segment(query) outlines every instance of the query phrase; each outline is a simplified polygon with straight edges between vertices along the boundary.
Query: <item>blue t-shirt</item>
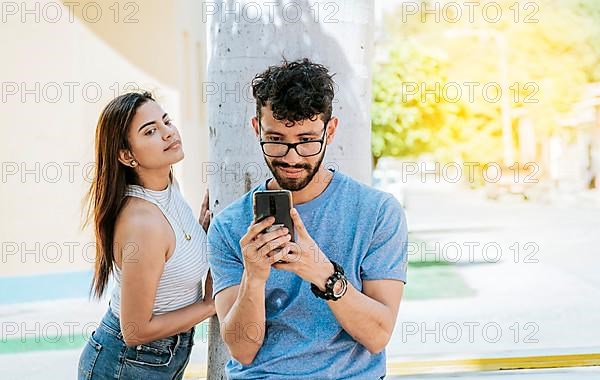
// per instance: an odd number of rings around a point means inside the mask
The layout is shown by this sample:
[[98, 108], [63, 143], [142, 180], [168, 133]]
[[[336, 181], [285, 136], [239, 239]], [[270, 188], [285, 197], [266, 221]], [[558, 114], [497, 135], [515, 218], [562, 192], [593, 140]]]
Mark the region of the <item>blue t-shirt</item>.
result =
[[[226, 372], [229, 379], [251, 379], [266, 378], [289, 379], [311, 378], [316, 379], [379, 379], [386, 372], [385, 351], [373, 355], [342, 328], [324, 299], [316, 298], [310, 289], [310, 284], [293, 273], [272, 268], [266, 286], [265, 302], [266, 314], [266, 328], [264, 342], [251, 365], [245, 366], [232, 358], [226, 363]], [[402, 207], [392, 195], [365, 185], [335, 170], [332, 180], [321, 194], [309, 202], [295, 205], [310, 235], [328, 258], [340, 264], [354, 287], [362, 291], [362, 280], [394, 279], [406, 282], [407, 252], [407, 225]], [[243, 258], [239, 243], [253, 219], [253, 191], [267, 189], [264, 181], [220, 212], [211, 223], [208, 234], [208, 257], [213, 279], [213, 296], [226, 288], [240, 284], [243, 272]]]

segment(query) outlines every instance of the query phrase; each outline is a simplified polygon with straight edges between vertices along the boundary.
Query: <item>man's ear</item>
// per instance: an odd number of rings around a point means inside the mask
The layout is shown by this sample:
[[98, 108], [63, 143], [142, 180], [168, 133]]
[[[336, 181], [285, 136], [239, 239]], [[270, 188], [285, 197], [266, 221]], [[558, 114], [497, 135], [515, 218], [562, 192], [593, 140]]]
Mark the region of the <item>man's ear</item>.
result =
[[258, 119], [256, 116], [252, 118], [251, 121], [255, 134], [258, 138], [259, 134], [259, 126]]
[[329, 121], [327, 125], [327, 138], [326, 142], [328, 146], [331, 142], [333, 142], [337, 126], [338, 126], [339, 120], [336, 116], [332, 116]]
[[131, 161], [135, 159], [129, 149], [120, 149], [119, 152], [119, 162], [126, 166], [131, 167]]

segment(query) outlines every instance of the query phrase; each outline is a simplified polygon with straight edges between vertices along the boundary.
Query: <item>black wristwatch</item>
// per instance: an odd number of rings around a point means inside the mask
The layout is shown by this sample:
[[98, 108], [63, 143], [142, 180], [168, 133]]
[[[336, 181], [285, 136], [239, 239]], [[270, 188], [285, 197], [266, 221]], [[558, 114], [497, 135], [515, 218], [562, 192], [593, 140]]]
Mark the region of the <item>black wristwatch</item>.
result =
[[340, 299], [345, 294], [347, 290], [347, 286], [348, 282], [343, 269], [340, 265], [332, 261], [331, 262], [334, 267], [334, 273], [327, 280], [325, 286], [325, 291], [321, 291], [317, 285], [311, 283], [311, 289], [315, 296], [322, 299], [336, 301]]

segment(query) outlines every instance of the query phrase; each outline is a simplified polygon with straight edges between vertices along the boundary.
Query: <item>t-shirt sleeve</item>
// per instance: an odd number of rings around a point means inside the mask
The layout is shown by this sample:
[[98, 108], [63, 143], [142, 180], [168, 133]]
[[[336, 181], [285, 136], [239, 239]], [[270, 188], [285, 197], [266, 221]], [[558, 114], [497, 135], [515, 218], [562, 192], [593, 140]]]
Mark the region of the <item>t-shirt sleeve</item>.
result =
[[244, 268], [242, 259], [238, 254], [238, 250], [228, 243], [227, 238], [223, 233], [216, 219], [210, 225], [208, 233], [208, 240], [207, 255], [213, 281], [213, 300], [217, 293], [229, 287], [240, 284]]
[[384, 201], [379, 209], [375, 228], [370, 246], [361, 264], [361, 276], [362, 280], [377, 280], [388, 279], [401, 280], [406, 284], [408, 237], [406, 218], [402, 207], [395, 197], [391, 196]]

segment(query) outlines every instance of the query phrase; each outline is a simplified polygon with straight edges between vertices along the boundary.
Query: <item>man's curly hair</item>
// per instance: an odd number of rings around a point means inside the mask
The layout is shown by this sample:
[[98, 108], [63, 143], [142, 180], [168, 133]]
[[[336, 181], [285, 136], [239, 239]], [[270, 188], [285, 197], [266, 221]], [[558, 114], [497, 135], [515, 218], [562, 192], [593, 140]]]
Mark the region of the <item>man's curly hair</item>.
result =
[[332, 103], [334, 96], [334, 82], [326, 67], [312, 62], [305, 58], [300, 60], [289, 62], [285, 59], [280, 66], [271, 66], [263, 72], [255, 76], [252, 82], [253, 95], [256, 100], [257, 115], [260, 119], [262, 107], [270, 106], [275, 120], [286, 120], [286, 126], [291, 126], [296, 122], [308, 119], [314, 121], [322, 114], [323, 121], [328, 121], [332, 113]]

